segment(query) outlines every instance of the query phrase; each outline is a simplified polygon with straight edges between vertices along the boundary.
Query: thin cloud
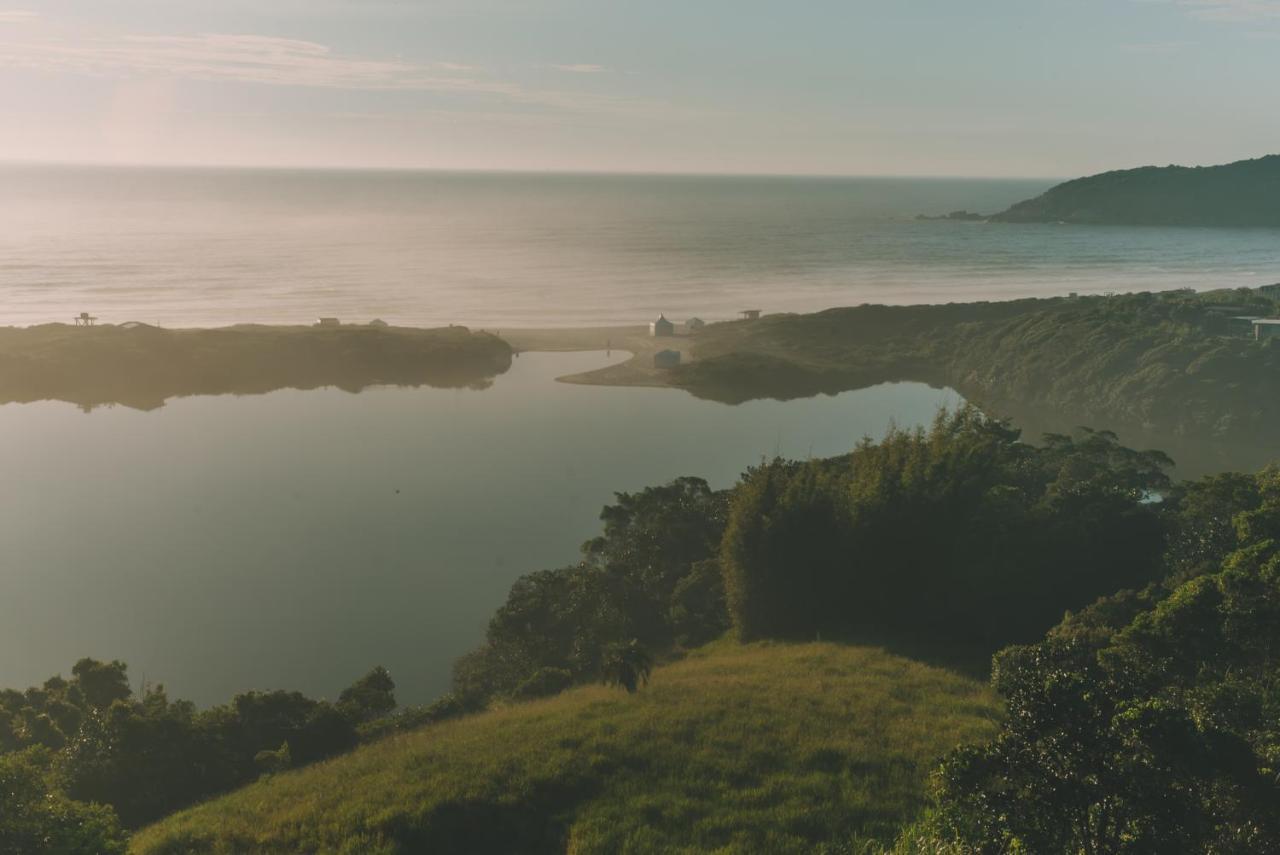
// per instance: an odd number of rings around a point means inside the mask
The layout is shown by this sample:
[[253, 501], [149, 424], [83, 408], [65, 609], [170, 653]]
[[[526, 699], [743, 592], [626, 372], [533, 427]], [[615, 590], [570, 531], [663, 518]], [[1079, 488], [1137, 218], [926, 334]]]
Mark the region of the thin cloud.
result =
[[422, 63], [341, 55], [326, 45], [309, 41], [250, 34], [204, 34], [192, 36], [130, 36], [86, 38], [75, 40], [53, 39], [0, 43], [0, 67], [52, 70], [98, 76], [152, 74], [206, 81], [230, 81], [268, 85], [371, 91], [407, 91], [466, 94], [496, 97], [511, 101], [569, 110], [624, 110], [627, 102], [605, 96], [533, 89], [478, 74], [478, 68], [450, 62]]
[[25, 23], [33, 21], [40, 17], [38, 12], [26, 10], [0, 10], [0, 24], [21, 23]]
[[1175, 0], [1177, 5], [1186, 9], [1195, 17], [1207, 20], [1234, 22], [1252, 22], [1273, 19], [1280, 19], [1280, 0]]
[[1179, 52], [1190, 47], [1194, 46], [1195, 42], [1181, 41], [1169, 41], [1165, 42], [1133, 43], [1120, 44], [1120, 49], [1131, 53], [1154, 54], [1167, 54]]
[[595, 64], [553, 64], [550, 67], [556, 70], [568, 73], [583, 74], [598, 74], [607, 72], [610, 70], [604, 66]]

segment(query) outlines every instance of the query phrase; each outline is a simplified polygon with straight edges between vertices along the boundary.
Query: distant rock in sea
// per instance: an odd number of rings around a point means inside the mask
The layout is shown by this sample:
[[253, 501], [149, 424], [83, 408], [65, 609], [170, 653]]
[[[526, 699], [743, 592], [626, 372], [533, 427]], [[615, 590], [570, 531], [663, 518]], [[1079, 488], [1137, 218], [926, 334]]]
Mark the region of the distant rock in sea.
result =
[[1280, 155], [1270, 156], [1213, 167], [1152, 166], [1104, 173], [1059, 184], [1040, 196], [1020, 203], [988, 219], [995, 222], [1228, 227], [1280, 227]]
[[963, 221], [985, 221], [989, 218], [984, 215], [963, 210], [951, 212], [945, 215], [933, 216], [922, 214], [916, 216], [914, 219], [924, 221], [944, 220]]

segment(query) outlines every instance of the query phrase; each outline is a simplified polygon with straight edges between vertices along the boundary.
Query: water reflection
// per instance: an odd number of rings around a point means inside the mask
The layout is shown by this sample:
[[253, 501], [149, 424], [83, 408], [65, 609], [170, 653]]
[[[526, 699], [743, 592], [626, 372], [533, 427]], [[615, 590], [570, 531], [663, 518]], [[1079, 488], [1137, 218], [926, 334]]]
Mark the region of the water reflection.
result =
[[249, 687], [293, 688], [329, 697], [376, 662], [390, 667], [407, 702], [424, 701], [446, 688], [451, 661], [479, 640], [488, 616], [517, 575], [574, 561], [579, 543], [596, 533], [598, 510], [613, 494], [692, 473], [727, 487], [745, 467], [773, 454], [826, 456], [846, 452], [864, 435], [880, 436], [890, 423], [916, 425], [958, 400], [954, 393], [908, 382], [786, 403], [760, 400], [733, 407], [697, 399], [679, 390], [577, 386], [552, 381], [603, 364], [601, 353], [526, 353], [486, 391], [378, 388], [354, 395], [335, 389], [179, 399], [152, 413], [113, 407], [85, 418], [70, 404], [0, 405], [0, 686], [29, 686], [86, 655], [127, 660], [135, 677], [164, 682], [175, 695], [211, 704]]

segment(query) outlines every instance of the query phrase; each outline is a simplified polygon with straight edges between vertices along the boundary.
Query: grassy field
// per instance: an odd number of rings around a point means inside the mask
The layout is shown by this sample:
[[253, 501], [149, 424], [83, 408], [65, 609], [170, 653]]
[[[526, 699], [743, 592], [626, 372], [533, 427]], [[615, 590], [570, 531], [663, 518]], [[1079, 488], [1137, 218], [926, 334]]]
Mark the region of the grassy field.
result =
[[923, 803], [926, 778], [937, 757], [958, 743], [985, 739], [994, 733], [1000, 708], [985, 684], [871, 648], [831, 645], [737, 644], [719, 642], [655, 671], [650, 685], [635, 696], [602, 687], [584, 687], [551, 699], [506, 708], [393, 737], [323, 764], [274, 777], [180, 814], [137, 834], [131, 852], [158, 853], [659, 852], [807, 852], [824, 843], [841, 852], [856, 841], [891, 841], [899, 827], [916, 816]]

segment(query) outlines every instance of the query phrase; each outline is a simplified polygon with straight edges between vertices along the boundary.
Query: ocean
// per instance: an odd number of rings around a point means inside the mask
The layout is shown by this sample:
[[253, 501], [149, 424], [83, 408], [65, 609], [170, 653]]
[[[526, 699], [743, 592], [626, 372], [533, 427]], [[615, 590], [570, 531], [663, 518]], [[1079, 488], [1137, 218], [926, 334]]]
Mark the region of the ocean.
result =
[[84, 310], [107, 322], [141, 321], [171, 326], [310, 322], [322, 314], [356, 322], [377, 317], [403, 325], [576, 326], [641, 323], [655, 316], [727, 318], [744, 308], [799, 312], [867, 302], [904, 303], [965, 301], [1079, 293], [1259, 285], [1280, 281], [1280, 237], [1275, 231], [918, 222], [913, 217], [965, 209], [989, 214], [1049, 188], [1054, 180], [703, 177], [42, 167], [0, 167], [0, 325], [65, 321]]

